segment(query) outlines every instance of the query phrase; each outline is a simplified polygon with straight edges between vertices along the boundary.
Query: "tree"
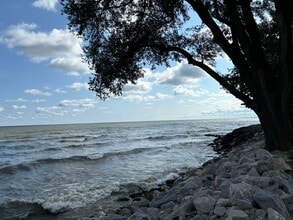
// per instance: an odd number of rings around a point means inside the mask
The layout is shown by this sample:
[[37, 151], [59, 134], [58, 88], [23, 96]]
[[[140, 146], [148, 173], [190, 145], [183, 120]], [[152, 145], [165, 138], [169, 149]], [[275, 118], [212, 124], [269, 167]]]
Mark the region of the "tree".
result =
[[[163, 0], [86, 0], [61, 0], [63, 11], [68, 16], [70, 29], [85, 39], [84, 51], [86, 60], [94, 72], [89, 84], [91, 89], [102, 99], [108, 98], [110, 94], [121, 95], [123, 86], [129, 82], [135, 83], [144, 73], [142, 68], [145, 62], [155, 65], [169, 65], [170, 60], [180, 61], [185, 58], [189, 64], [197, 66], [204, 70], [224, 88], [256, 113], [261, 123], [265, 135], [266, 147], [271, 150], [278, 149], [285, 150], [293, 147], [293, 130], [291, 116], [292, 112], [293, 82], [292, 61], [293, 45], [292, 34], [293, 20], [292, 16], [293, 6], [292, 1], [286, 0]], [[224, 52], [231, 60], [235, 67], [229, 75], [225, 76], [210, 67], [215, 64], [215, 57]], [[198, 26], [187, 25], [195, 12], [202, 21], [202, 25]]]

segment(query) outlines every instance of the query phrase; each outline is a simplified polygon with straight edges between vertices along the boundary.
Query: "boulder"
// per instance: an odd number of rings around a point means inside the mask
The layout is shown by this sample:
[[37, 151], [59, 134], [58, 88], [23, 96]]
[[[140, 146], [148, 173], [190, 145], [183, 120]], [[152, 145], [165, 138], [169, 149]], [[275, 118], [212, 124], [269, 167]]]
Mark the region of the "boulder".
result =
[[289, 194], [285, 195], [281, 197], [285, 204], [287, 209], [292, 216], [293, 216], [293, 194]]
[[279, 196], [272, 193], [268, 191], [260, 190], [258, 192], [257, 191], [253, 197], [253, 201], [261, 208], [265, 210], [266, 210], [269, 208], [271, 208], [277, 211], [283, 215], [283, 216], [288, 217], [289, 215], [287, 208], [283, 201]]
[[172, 201], [169, 202], [165, 204], [161, 205], [161, 210], [165, 212], [166, 213], [170, 213], [174, 210], [172, 209], [177, 205]]
[[256, 160], [269, 160], [273, 158], [273, 155], [268, 151], [264, 149], [260, 149], [262, 148], [258, 149], [257, 149], [255, 153], [255, 156]]
[[139, 212], [135, 212], [134, 214], [130, 216], [127, 220], [151, 220], [150, 216], [144, 213]]
[[215, 198], [204, 196], [206, 197], [200, 197], [196, 198], [193, 202], [195, 206], [198, 213], [209, 213], [213, 211], [216, 203], [216, 199]]
[[274, 159], [273, 162], [273, 169], [275, 170], [286, 171], [290, 171], [293, 169], [290, 167], [291, 166], [287, 164], [284, 159], [280, 157], [281, 158]]
[[228, 218], [226, 219], [231, 220], [249, 220], [248, 214], [245, 212], [241, 210], [237, 210], [233, 207], [229, 209], [228, 212]]
[[275, 210], [271, 208], [268, 208], [267, 213], [268, 211], [268, 220], [286, 220], [286, 218], [280, 214], [280, 213]]
[[148, 209], [147, 207], [146, 214], [148, 214], [151, 219], [152, 220], [159, 220], [160, 218], [160, 216], [159, 209], [153, 207], [149, 207]]
[[191, 220], [208, 220], [208, 216], [203, 214], [199, 214], [190, 219]]
[[247, 175], [252, 176], [260, 176], [259, 172], [257, 171], [255, 167], [252, 167], [247, 174]]
[[274, 176], [273, 178], [272, 176], [272, 180], [275, 181], [273, 182], [279, 184], [280, 188], [286, 193], [289, 194], [293, 194], [293, 182], [287, 180], [279, 176]]
[[257, 189], [257, 188], [247, 183], [239, 183], [235, 184], [231, 184], [229, 190], [230, 199], [232, 203], [232, 204], [236, 204], [239, 199], [250, 201], [251, 201], [253, 196]]
[[222, 206], [216, 206], [214, 210], [214, 214], [220, 217], [223, 217], [226, 213], [226, 208]]

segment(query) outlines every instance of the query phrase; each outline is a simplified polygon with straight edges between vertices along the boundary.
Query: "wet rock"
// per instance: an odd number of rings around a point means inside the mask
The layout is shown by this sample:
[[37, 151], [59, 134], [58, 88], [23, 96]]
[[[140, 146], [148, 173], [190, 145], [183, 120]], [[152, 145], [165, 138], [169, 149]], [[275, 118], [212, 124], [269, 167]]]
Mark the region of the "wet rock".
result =
[[261, 190], [259, 190], [253, 197], [253, 201], [261, 208], [265, 210], [269, 208], [271, 208], [277, 211], [283, 215], [283, 216], [288, 217], [289, 215], [287, 208], [282, 199], [278, 196], [267, 191]]
[[280, 213], [275, 210], [271, 208], [268, 208], [268, 220], [286, 220], [286, 218], [280, 214]]
[[198, 197], [200, 198], [196, 198], [193, 202], [196, 208], [197, 212], [202, 213], [208, 213], [214, 210], [215, 205], [216, 203], [216, 199], [211, 197]]

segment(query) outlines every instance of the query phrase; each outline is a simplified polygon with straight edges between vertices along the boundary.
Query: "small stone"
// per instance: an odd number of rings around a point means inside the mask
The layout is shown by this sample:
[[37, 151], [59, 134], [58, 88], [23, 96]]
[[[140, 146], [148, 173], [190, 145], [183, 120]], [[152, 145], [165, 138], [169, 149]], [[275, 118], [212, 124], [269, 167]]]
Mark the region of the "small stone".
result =
[[286, 218], [280, 214], [280, 213], [275, 210], [271, 208], [268, 208], [267, 213], [268, 211], [268, 220], [286, 220]]
[[197, 212], [202, 213], [208, 213], [214, 210], [215, 205], [216, 203], [216, 199], [215, 199], [211, 197], [200, 197], [198, 198], [197, 198], [193, 201], [196, 208]]

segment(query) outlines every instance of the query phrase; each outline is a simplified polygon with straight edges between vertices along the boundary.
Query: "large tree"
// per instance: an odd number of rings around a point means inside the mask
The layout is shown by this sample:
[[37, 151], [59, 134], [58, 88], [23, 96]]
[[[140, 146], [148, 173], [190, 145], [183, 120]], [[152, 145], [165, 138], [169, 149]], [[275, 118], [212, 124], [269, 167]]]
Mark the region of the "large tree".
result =
[[[271, 150], [276, 149], [285, 150], [293, 146], [292, 109], [293, 86], [292, 57], [293, 49], [292, 28], [293, 22], [292, 18], [293, 6], [292, 0], [84, 0], [61, 0], [64, 7], [63, 12], [68, 15], [70, 29], [85, 39], [84, 45], [85, 59], [93, 70], [93, 77], [89, 82], [90, 90], [95, 91], [98, 96], [103, 99], [107, 98], [110, 94], [121, 95], [123, 86], [129, 82], [134, 83], [144, 75], [143, 65], [147, 62], [155, 66], [164, 64], [169, 65], [170, 60], [180, 61], [186, 59], [189, 64], [197, 66], [204, 70], [224, 88], [256, 113], [261, 123], [265, 135], [266, 147]], [[221, 54], [226, 54], [231, 60], [235, 67], [229, 75], [225, 76], [211, 67], [215, 64], [215, 58]], [[193, 25], [193, 17], [197, 15], [202, 21], [202, 25]]]

